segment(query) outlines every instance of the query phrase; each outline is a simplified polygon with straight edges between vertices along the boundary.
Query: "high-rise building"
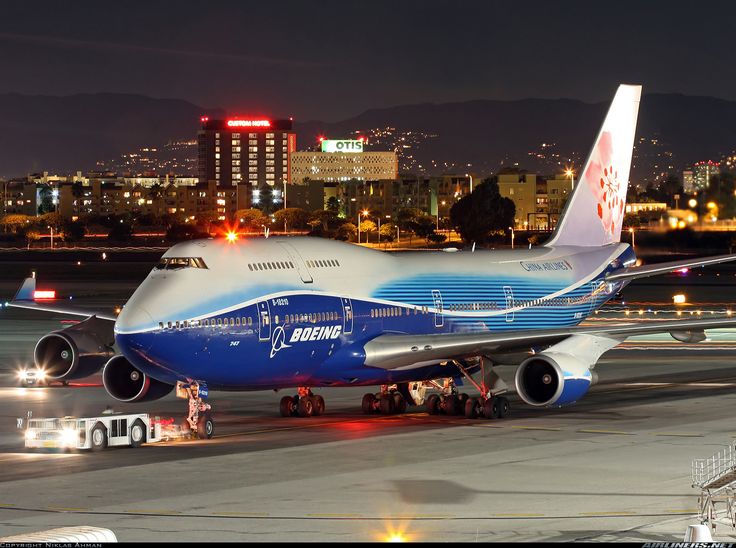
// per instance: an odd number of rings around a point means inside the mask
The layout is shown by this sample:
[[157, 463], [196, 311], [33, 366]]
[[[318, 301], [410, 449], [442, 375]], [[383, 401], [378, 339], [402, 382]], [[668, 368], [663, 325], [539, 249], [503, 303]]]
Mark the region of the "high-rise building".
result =
[[292, 120], [279, 120], [233, 117], [222, 120], [211, 120], [206, 117], [201, 117], [201, 128], [198, 133], [198, 166], [200, 183], [215, 181], [218, 186], [232, 186], [241, 185], [256, 189], [265, 185], [280, 187], [290, 180], [290, 153], [296, 149], [296, 134], [292, 129]]
[[693, 180], [694, 184], [693, 186], [694, 190], [703, 190], [709, 187], [711, 178], [720, 173], [720, 164], [709, 160], [700, 162], [694, 164], [693, 169]]

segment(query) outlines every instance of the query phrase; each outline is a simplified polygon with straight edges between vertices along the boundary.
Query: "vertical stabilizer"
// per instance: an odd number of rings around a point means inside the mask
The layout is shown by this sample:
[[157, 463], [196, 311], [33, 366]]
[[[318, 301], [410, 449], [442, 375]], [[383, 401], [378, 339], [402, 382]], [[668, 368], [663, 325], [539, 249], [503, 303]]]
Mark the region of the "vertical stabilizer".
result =
[[625, 205], [641, 91], [641, 85], [620, 85], [572, 194], [559, 221], [552, 237], [545, 246], [599, 246], [619, 242], [625, 211]]

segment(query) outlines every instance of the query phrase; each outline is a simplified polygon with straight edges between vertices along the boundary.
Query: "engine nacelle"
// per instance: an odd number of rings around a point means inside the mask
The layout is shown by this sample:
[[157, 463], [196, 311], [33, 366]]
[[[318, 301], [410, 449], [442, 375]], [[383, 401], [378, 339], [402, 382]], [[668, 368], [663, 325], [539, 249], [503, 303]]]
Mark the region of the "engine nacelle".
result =
[[115, 355], [105, 365], [102, 375], [104, 387], [111, 396], [119, 401], [126, 402], [139, 402], [152, 401], [164, 397], [172, 391], [174, 386], [154, 379], [138, 369], [122, 355]]
[[523, 361], [517, 370], [515, 380], [517, 391], [522, 400], [533, 406], [561, 406], [573, 403], [586, 394], [590, 386], [597, 382], [597, 374], [590, 369], [589, 365], [572, 355], [558, 352], [547, 352], [530, 357]]
[[37, 367], [43, 370], [48, 378], [54, 380], [69, 380], [87, 377], [97, 372], [114, 353], [112, 346], [114, 342], [113, 322], [101, 320], [94, 316], [68, 328], [50, 333], [41, 338], [36, 345], [34, 351], [34, 361]]

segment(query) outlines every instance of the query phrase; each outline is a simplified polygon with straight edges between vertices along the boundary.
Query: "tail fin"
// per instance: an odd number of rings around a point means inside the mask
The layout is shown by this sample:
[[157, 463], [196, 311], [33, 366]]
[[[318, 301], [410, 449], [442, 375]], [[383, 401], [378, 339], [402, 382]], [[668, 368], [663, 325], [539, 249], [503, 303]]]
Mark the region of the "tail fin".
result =
[[620, 236], [625, 210], [625, 205], [641, 91], [641, 85], [620, 85], [574, 190], [561, 216], [553, 235], [545, 246], [600, 246], [620, 241]]

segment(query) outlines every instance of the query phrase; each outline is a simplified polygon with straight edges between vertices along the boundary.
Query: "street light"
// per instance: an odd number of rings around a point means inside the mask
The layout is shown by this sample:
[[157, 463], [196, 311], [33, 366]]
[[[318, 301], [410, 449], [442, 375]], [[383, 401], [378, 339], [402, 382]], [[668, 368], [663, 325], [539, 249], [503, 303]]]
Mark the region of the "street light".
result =
[[362, 210], [364, 211], [359, 211], [358, 216], [358, 244], [360, 243], [361, 235], [361, 230], [360, 226], [361, 222], [361, 215], [366, 216], [369, 214], [369, 210]]
[[49, 225], [46, 227], [50, 229], [50, 247], [53, 251], [53, 227]]
[[571, 183], [571, 192], [574, 188], [574, 172], [571, 168], [567, 168], [565, 172], [565, 176], [570, 177]]
[[513, 226], [508, 228], [511, 230], [511, 248], [514, 249], [514, 244], [515, 234]]
[[631, 235], [632, 243], [632, 249], [635, 249], [635, 229], [632, 227], [628, 229]]
[[464, 175], [467, 177], [469, 177], [470, 183], [470, 193], [472, 193], [473, 189], [473, 179], [472, 175], [471, 175], [467, 173]]

